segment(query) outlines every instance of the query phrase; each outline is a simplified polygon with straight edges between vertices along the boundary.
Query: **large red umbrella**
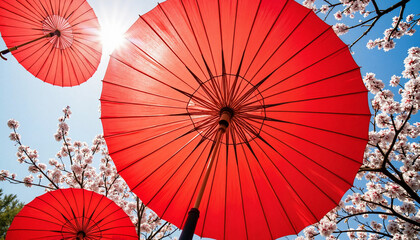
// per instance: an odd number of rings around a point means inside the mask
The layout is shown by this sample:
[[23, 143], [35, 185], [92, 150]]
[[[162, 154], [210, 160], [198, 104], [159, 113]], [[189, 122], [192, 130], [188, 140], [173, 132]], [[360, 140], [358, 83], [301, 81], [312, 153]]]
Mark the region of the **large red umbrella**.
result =
[[316, 222], [337, 205], [345, 192], [352, 186], [353, 180], [361, 164], [367, 140], [370, 115], [366, 90], [363, 84], [360, 72], [347, 47], [336, 35], [333, 30], [311, 11], [291, 0], [168, 0], [143, 16], [128, 30], [125, 45], [112, 54], [103, 83], [101, 114], [105, 138], [111, 155], [119, 172], [135, 194], [161, 217], [181, 228], [191, 229], [186, 214], [191, 207], [189, 217], [196, 218], [200, 215], [195, 231], [197, 235], [219, 239], [271, 239], [298, 232], [306, 226]]
[[36, 77], [53, 85], [66, 86], [78, 85], [88, 80], [96, 70], [99, 64], [101, 56], [101, 45], [99, 35], [99, 23], [93, 10], [85, 0], [33, 0], [29, 1], [9, 0], [0, 0], [0, 32], [8, 48], [0, 52], [0, 56], [5, 59], [2, 55], [11, 52], [20, 64]]
[[138, 239], [135, 228], [130, 219], [124, 211], [112, 201], [104, 196], [88, 190], [87, 189], [61, 189], [46, 193], [36, 198], [25, 206], [15, 217], [10, 227], [7, 232], [6, 239], [76, 239], [80, 240], [85, 239]]

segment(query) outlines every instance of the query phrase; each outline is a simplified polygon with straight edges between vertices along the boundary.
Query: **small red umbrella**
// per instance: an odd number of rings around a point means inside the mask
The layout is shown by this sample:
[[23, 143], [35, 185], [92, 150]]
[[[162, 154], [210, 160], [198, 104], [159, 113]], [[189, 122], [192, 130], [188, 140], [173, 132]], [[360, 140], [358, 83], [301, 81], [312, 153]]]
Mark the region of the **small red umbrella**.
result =
[[6, 60], [2, 55], [11, 52], [21, 65], [36, 77], [50, 84], [62, 86], [71, 86], [78, 85], [88, 80], [96, 70], [99, 64], [101, 56], [101, 45], [99, 35], [99, 23], [93, 10], [85, 0], [38, 0], [30, 1], [8, 0], [0, 0], [0, 32], [8, 48], [0, 52], [0, 56]]
[[362, 81], [359, 68], [352, 58], [347, 46], [336, 35], [333, 30], [310, 10], [290, 0], [168, 0], [138, 19], [126, 34], [126, 44], [112, 54], [104, 80], [101, 101], [101, 115], [105, 138], [111, 155], [119, 172], [136, 195], [162, 218], [185, 230], [180, 237], [192, 237], [191, 228], [199, 236], [221, 239], [271, 239], [297, 233], [305, 227], [316, 222], [338, 204], [343, 195], [351, 186], [362, 161], [367, 140], [370, 115], [367, 98], [367, 91]]
[[6, 239], [76, 239], [80, 240], [85, 239], [138, 239], [135, 228], [130, 219], [124, 211], [112, 201], [104, 196], [88, 190], [87, 189], [61, 189], [46, 193], [36, 198], [25, 206], [15, 217], [10, 227], [7, 232]]

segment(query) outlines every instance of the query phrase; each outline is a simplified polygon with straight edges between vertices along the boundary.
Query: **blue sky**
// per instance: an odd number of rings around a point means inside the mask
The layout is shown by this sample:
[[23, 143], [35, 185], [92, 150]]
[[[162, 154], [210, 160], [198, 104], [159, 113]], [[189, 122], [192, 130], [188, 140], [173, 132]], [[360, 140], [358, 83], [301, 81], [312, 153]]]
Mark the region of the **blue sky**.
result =
[[[71, 139], [90, 143], [95, 136], [102, 132], [99, 109], [100, 104], [99, 99], [102, 85], [101, 81], [104, 76], [110, 52], [104, 52], [98, 70], [91, 79], [79, 86], [68, 88], [64, 88], [47, 84], [35, 78], [16, 62], [13, 56], [9, 55], [7, 61], [0, 61], [0, 169], [6, 169], [18, 174], [19, 179], [29, 174], [26, 166], [19, 165], [16, 159], [16, 146], [9, 139], [10, 130], [6, 124], [10, 118], [17, 119], [20, 123], [19, 133], [21, 134], [23, 143], [38, 151], [42, 162], [47, 163], [49, 158], [53, 158], [60, 148], [60, 143], [56, 142], [53, 137], [57, 128], [57, 118], [63, 115], [61, 110], [68, 105], [71, 107], [73, 114], [69, 121]], [[381, 50], [369, 50], [364, 46], [369, 39], [382, 38], [383, 31], [390, 26], [392, 16], [399, 14], [395, 11], [379, 21], [375, 30], [353, 47], [355, 61], [361, 66], [362, 76], [367, 72], [373, 72], [388, 85], [390, 77], [395, 74], [400, 75], [404, 68], [403, 61], [407, 54], [407, 50], [411, 47], [420, 45], [420, 33], [396, 41], [397, 48], [385, 53]], [[152, 9], [157, 4], [157, 0], [87, 0], [95, 12], [102, 26], [112, 23], [121, 24], [120, 28], [126, 30], [137, 20], [138, 16]], [[6, 182], [0, 182], [0, 186], [6, 194], [17, 194], [19, 199], [27, 203], [37, 196], [42, 194], [44, 190], [37, 188], [28, 188], [21, 185], [13, 185]], [[412, 0], [406, 10], [407, 15], [416, 9], [420, 9], [420, 1]], [[341, 37], [348, 44], [358, 36], [355, 31]], [[0, 50], [5, 49], [5, 44], [0, 38]], [[328, 21], [330, 25], [334, 21]]]

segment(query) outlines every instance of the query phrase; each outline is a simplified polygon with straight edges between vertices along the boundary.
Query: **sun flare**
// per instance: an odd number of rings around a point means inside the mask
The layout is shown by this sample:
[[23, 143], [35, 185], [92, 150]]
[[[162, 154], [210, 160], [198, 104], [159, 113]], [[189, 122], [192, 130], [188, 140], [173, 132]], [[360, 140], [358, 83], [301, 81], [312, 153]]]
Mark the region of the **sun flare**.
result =
[[124, 35], [125, 29], [120, 25], [122, 24], [118, 24], [115, 22], [109, 22], [103, 25], [102, 24], [101, 33], [101, 39], [103, 46], [103, 52], [108, 55], [112, 53], [115, 49], [121, 46], [124, 39]]

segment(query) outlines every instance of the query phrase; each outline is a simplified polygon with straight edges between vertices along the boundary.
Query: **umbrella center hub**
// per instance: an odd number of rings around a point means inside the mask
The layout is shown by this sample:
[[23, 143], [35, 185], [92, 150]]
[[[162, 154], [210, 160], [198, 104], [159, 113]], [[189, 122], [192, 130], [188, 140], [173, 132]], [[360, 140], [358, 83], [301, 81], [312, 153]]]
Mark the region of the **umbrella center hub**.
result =
[[80, 240], [84, 239], [86, 237], [86, 233], [83, 231], [79, 231], [77, 234], [77, 239]]
[[64, 49], [68, 48], [72, 46], [74, 37], [73, 35], [73, 31], [72, 27], [68, 21], [68, 20], [58, 15], [50, 15], [45, 18], [42, 22], [42, 26], [44, 35], [50, 34], [51, 32], [55, 34], [47, 40], [55, 47], [59, 49]]
[[76, 217], [78, 218], [68, 219], [62, 227], [61, 232], [63, 239], [76, 239], [81, 240], [85, 238], [96, 239], [101, 239], [102, 235], [102, 231], [98, 225], [99, 224], [92, 219], [87, 217]]
[[[187, 110], [196, 131], [209, 140], [213, 140], [214, 132], [222, 125], [225, 127], [230, 139], [228, 144], [234, 144], [249, 142], [256, 138], [259, 134], [264, 124], [265, 114], [264, 99], [258, 88], [249, 81], [240, 76], [233, 74], [225, 74], [213, 77], [204, 82], [203, 81], [191, 96], [187, 105]], [[226, 144], [225, 138], [222, 142]]]

